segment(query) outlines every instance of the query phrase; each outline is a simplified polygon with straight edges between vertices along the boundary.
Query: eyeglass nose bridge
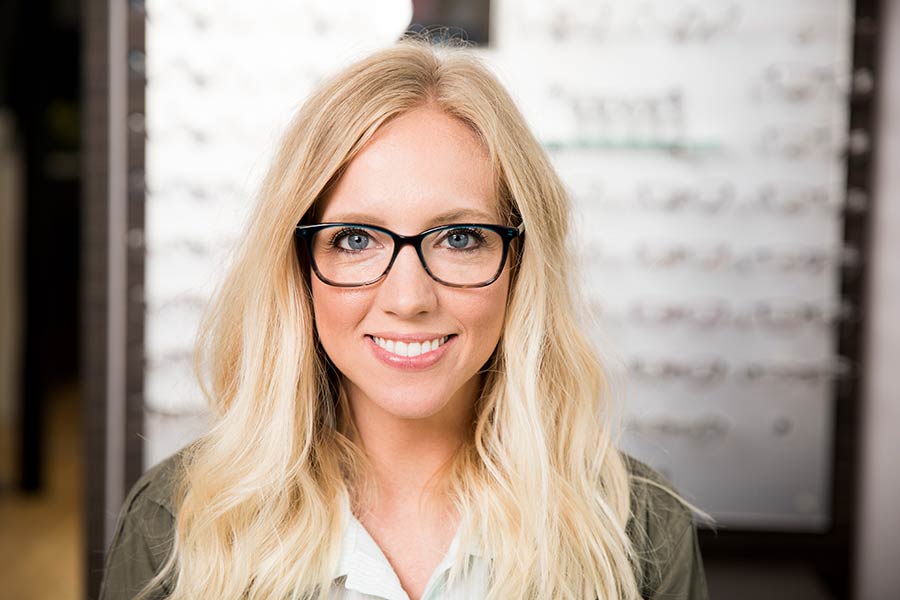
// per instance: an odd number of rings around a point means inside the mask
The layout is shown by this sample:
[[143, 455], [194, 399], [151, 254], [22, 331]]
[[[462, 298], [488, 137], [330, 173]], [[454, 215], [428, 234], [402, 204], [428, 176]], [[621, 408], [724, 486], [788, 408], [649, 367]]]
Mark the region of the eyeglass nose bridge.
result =
[[422, 233], [410, 236], [406, 236], [387, 231], [388, 235], [393, 239], [393, 250], [392, 255], [383, 273], [376, 281], [383, 281], [388, 275], [395, 261], [403, 247], [408, 246], [412, 246], [415, 250], [417, 256], [421, 265], [430, 278], [436, 282], [442, 283], [429, 268], [425, 259], [422, 249], [422, 243], [429, 232]]

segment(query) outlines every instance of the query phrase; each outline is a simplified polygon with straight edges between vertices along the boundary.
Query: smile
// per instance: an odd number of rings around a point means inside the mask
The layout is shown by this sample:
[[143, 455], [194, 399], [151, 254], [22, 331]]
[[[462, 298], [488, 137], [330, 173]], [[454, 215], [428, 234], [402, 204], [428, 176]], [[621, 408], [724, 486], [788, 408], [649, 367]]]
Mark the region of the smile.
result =
[[445, 336], [422, 342], [406, 342], [402, 341], [370, 336], [379, 347], [392, 354], [403, 357], [416, 357], [436, 350], [447, 342], [450, 336]]

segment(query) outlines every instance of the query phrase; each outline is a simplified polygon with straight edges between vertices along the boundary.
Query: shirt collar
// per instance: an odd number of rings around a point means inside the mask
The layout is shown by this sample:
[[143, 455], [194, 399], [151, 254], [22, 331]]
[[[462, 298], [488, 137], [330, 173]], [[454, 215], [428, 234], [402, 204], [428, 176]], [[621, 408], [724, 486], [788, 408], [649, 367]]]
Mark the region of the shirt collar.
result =
[[[335, 579], [344, 577], [344, 587], [367, 594], [389, 598], [404, 599], [408, 597], [389, 562], [378, 545], [350, 509], [348, 499], [344, 497], [341, 503], [342, 520], [343, 526], [340, 557]], [[450, 569], [459, 546], [463, 529], [462, 523], [458, 528], [444, 557], [435, 569], [434, 576], [441, 576]], [[473, 541], [466, 552], [466, 557], [483, 557], [482, 553]]]

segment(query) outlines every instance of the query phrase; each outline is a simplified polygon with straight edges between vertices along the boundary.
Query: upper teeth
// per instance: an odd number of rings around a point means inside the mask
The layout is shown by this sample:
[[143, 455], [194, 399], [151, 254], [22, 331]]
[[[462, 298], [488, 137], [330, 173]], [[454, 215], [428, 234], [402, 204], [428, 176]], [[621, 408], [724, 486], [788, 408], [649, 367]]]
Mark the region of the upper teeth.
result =
[[414, 357], [435, 350], [446, 342], [449, 336], [445, 336], [428, 341], [422, 342], [408, 342], [398, 341], [372, 336], [378, 346], [393, 354], [406, 357]]

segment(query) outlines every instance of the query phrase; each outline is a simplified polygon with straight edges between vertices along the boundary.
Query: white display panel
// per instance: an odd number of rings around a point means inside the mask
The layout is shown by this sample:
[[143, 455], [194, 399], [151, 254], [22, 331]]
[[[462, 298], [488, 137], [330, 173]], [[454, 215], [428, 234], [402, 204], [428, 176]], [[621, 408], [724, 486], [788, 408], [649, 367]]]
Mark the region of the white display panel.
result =
[[[848, 367], [836, 355], [835, 324], [848, 313], [839, 296], [840, 273], [860, 259], [855, 250], [841, 247], [852, 7], [846, 0], [742, 1], [635, 0], [583, 1], [494, 0], [490, 47], [478, 50], [508, 86], [569, 187], [576, 208], [574, 244], [582, 260], [589, 299], [612, 351], [628, 369], [626, 449], [668, 474], [686, 496], [726, 525], [764, 529], [819, 530], [828, 527], [834, 407], [832, 384]], [[204, 407], [189, 370], [189, 352], [200, 310], [221, 273], [278, 135], [316, 81], [352, 59], [401, 35], [411, 16], [410, 2], [192, 2], [147, 2], [147, 257], [146, 386], [149, 463], [163, 456], [203, 429]]]

